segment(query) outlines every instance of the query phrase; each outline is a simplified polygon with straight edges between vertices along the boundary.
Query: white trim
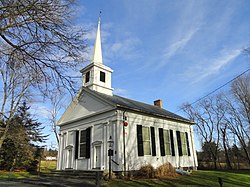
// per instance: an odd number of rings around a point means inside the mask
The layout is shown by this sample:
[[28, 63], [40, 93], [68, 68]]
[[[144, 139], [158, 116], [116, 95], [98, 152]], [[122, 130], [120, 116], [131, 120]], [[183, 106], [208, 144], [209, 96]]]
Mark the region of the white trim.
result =
[[[98, 115], [101, 114], [111, 111], [116, 111], [116, 109], [114, 108], [110, 109], [108, 109], [93, 113], [83, 117], [69, 121], [59, 124], [58, 125], [58, 126], [62, 126], [67, 125], [71, 123], [77, 122], [84, 119], [85, 121], [85, 119], [93, 117]], [[89, 123], [96, 122], [94, 121], [99, 121], [103, 119], [110, 118], [110, 116], [106, 116], [108, 117], [101, 118], [88, 122]]]

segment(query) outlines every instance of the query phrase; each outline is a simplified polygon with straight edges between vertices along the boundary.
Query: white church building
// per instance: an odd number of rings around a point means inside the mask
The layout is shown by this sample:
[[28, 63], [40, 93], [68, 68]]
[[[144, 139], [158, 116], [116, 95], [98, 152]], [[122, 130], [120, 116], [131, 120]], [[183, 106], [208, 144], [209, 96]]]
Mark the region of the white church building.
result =
[[69, 169], [78, 170], [105, 170], [109, 169], [109, 161], [108, 150], [114, 150], [109, 152], [112, 157], [112, 171], [119, 171], [137, 170], [142, 166], [149, 164], [156, 168], [161, 165], [168, 162], [177, 168], [184, 168], [196, 169], [198, 165], [194, 141], [193, 123], [187, 119], [166, 110], [162, 108], [162, 101], [158, 100], [154, 101], [154, 106], [122, 97], [112, 94], [113, 90], [111, 84], [113, 70], [103, 64], [102, 57], [100, 30], [100, 20], [99, 18], [92, 62], [87, 66], [81, 70], [83, 78], [81, 88], [59, 120], [58, 124], [60, 128], [60, 139], [57, 166], [57, 170], [65, 170]]

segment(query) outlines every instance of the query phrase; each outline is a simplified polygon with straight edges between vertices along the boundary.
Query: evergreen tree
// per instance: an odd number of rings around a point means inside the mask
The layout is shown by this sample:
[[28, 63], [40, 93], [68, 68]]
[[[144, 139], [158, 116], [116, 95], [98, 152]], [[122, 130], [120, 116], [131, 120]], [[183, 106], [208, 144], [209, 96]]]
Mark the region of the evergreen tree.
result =
[[6, 138], [3, 144], [3, 146], [0, 152], [0, 168], [3, 169], [19, 168], [30, 169], [32, 162], [36, 159], [34, 154], [36, 150], [35, 144], [41, 143], [45, 140], [47, 136], [42, 134], [43, 127], [41, 126], [42, 124], [33, 119], [29, 111], [30, 107], [24, 101], [18, 109], [12, 121], [11, 120], [12, 125], [11, 125]]

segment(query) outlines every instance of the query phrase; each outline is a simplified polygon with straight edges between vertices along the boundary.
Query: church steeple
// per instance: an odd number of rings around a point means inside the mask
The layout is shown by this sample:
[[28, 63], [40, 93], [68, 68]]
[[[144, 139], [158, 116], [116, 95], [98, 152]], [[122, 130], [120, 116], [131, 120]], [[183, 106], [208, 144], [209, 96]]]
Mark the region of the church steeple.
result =
[[95, 91], [103, 93], [108, 95], [112, 95], [113, 90], [111, 86], [111, 75], [113, 71], [112, 69], [104, 65], [102, 59], [101, 39], [100, 28], [100, 16], [99, 16], [95, 43], [94, 47], [92, 60], [91, 63], [80, 71], [82, 73], [83, 77], [83, 86]]
[[100, 16], [99, 14], [98, 23], [96, 37], [94, 48], [92, 60], [92, 63], [98, 63], [102, 64], [102, 54], [101, 41], [100, 26]]

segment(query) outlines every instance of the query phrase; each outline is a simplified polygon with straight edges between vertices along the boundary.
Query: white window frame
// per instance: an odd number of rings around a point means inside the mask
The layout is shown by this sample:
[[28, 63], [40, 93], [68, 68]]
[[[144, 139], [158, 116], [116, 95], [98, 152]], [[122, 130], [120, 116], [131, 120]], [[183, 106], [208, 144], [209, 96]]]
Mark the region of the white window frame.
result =
[[[165, 155], [171, 155], [171, 144], [170, 135], [170, 131], [166, 129], [163, 129], [164, 144], [164, 147]], [[167, 141], [166, 135], [167, 133], [168, 139]], [[169, 150], [167, 150], [167, 147], [169, 147]]]
[[[152, 150], [151, 141], [151, 136], [150, 127], [144, 126], [142, 126], [142, 136], [143, 144], [144, 156], [148, 156], [152, 155], [152, 151], [151, 148]], [[145, 142], [148, 142], [149, 144], [149, 149], [150, 153], [149, 154], [145, 154], [145, 148], [144, 150]], [[143, 129], [146, 129], [147, 127], [149, 138], [148, 140], [144, 140], [144, 130]]]
[[187, 148], [188, 150], [187, 145], [186, 136], [185, 132], [180, 132], [181, 144], [182, 151], [182, 155], [188, 155], [188, 151]]
[[[79, 133], [79, 139], [78, 154], [78, 158], [86, 158], [86, 129], [82, 130], [80, 130]], [[85, 145], [85, 156], [81, 156], [81, 145]], [[81, 143], [81, 140], [82, 132], [85, 131], [85, 141]]]

